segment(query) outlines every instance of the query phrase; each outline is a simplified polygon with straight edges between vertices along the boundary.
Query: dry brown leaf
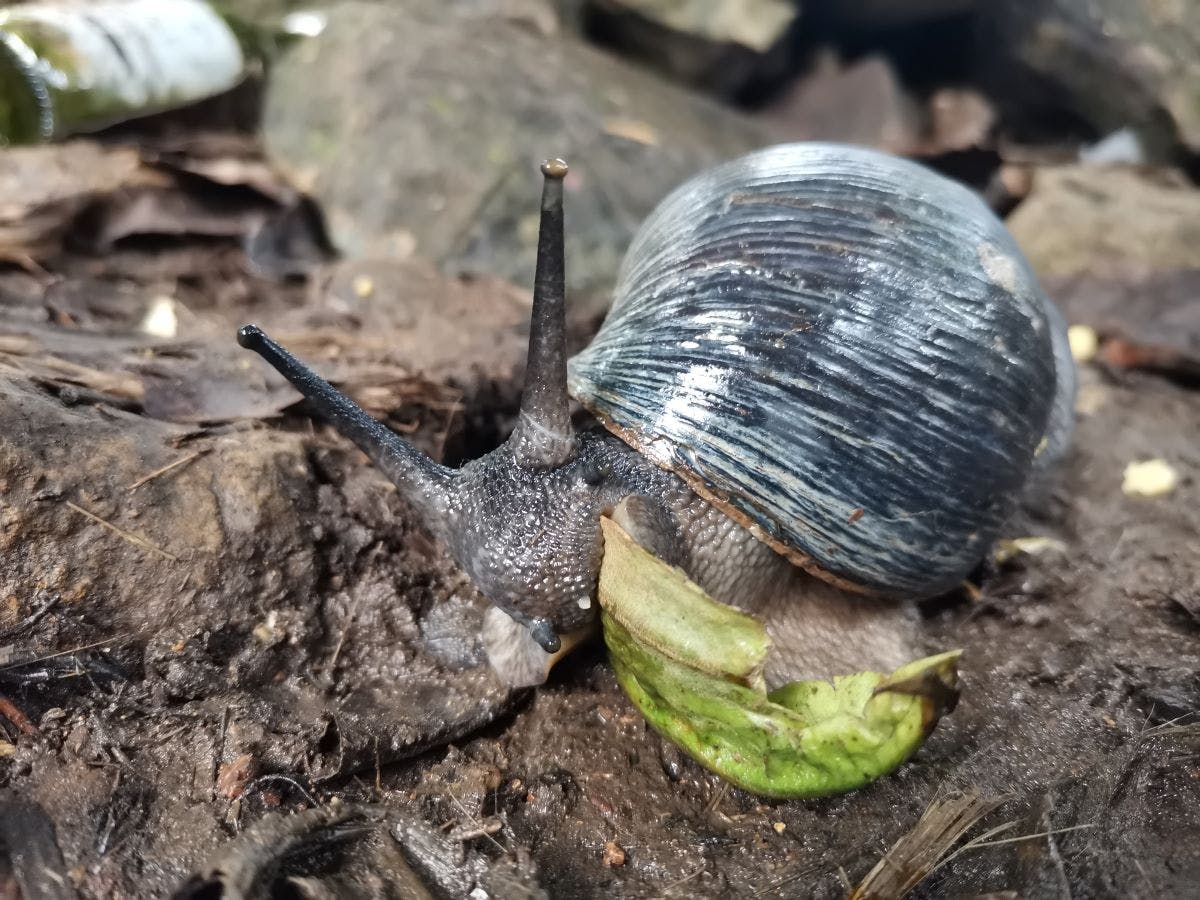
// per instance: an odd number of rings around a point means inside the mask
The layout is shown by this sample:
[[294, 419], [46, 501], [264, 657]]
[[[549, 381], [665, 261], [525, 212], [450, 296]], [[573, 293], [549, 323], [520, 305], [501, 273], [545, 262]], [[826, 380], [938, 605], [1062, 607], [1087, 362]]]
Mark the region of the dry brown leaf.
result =
[[0, 258], [21, 262], [26, 259], [35, 259], [54, 251], [77, 215], [97, 198], [126, 187], [169, 184], [169, 177], [143, 165], [136, 149], [121, 147], [104, 147], [91, 141], [73, 141], [57, 145], [6, 149], [0, 156]]

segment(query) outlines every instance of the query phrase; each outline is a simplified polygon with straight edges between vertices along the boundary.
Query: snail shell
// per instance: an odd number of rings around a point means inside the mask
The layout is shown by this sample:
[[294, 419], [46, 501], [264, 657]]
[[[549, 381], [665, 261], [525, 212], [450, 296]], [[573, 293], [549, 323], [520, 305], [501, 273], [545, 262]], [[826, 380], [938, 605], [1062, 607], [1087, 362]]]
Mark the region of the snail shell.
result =
[[865, 149], [816, 143], [776, 146], [718, 166], [687, 182], [667, 197], [640, 229], [623, 264], [611, 312], [593, 342], [569, 364], [570, 392], [606, 426], [657, 464], [678, 473], [695, 489], [790, 559], [836, 583], [873, 593], [922, 597], [952, 588], [979, 562], [1015, 504], [1040, 452], [1054, 457], [1067, 442], [1075, 381], [1063, 323], [1004, 226], [972, 191], [917, 164]]

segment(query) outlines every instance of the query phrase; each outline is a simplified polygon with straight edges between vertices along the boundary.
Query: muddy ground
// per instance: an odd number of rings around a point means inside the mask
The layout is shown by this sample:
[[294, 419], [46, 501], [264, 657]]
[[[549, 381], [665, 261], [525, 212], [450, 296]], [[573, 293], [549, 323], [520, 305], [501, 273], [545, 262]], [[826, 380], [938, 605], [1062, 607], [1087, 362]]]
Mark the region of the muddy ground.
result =
[[[923, 605], [926, 649], [963, 648], [961, 702], [909, 764], [865, 790], [817, 801], [766, 802], [728, 786], [662, 742], [623, 696], [597, 644], [566, 661], [540, 690], [511, 692], [490, 675], [475, 636], [485, 604], [360, 453], [306, 413], [296, 394], [233, 341], [237, 326], [255, 320], [424, 450], [453, 465], [503, 440], [518, 406], [529, 290], [492, 276], [452, 277], [419, 257], [333, 260], [317, 209], [243, 135], [190, 132], [184, 144], [151, 130], [137, 136], [4, 153], [0, 176], [8, 206], [0, 209], [0, 898], [415, 896], [419, 897], [845, 897], [930, 808], [949, 797], [972, 797], [981, 817], [942, 865], [901, 856], [858, 897], [899, 898], [911, 880], [917, 897], [1190, 897], [1200, 882], [1200, 552], [1200, 271], [1185, 264], [1089, 266], [1045, 279], [1072, 323], [1096, 326], [1109, 352], [1081, 366], [1077, 430], [1071, 454], [1033, 489], [1007, 534], [1055, 541], [980, 570], [977, 588]], [[1121, 491], [1128, 462], [1165, 459], [1181, 476], [1173, 492], [1147, 499]], [[572, 296], [572, 341], [587, 341], [604, 303]], [[1168, 191], [1195, 196], [1182, 180]]]
[[[952, 596], [925, 609], [928, 648], [963, 647], [963, 701], [911, 763], [868, 789], [820, 801], [765, 803], [729, 787], [662, 744], [623, 697], [597, 646], [564, 664], [542, 690], [511, 695], [492, 680], [471, 637], [483, 604], [357, 451], [306, 416], [291, 394], [233, 345], [234, 328], [250, 318], [276, 331], [423, 447], [452, 461], [485, 448], [502, 436], [518, 401], [525, 295], [502, 282], [447, 280], [422, 264], [340, 263], [307, 284], [282, 285], [248, 275], [242, 250], [186, 239], [151, 251], [136, 245], [100, 256], [60, 254], [50, 274], [9, 269], [0, 279], [2, 537], [0, 689], [10, 703], [0, 774], [7, 796], [37, 803], [50, 821], [69, 881], [82, 897], [163, 896], [264, 814], [342, 802], [378, 804], [440, 829], [496, 829], [465, 841], [483, 858], [527, 853], [550, 896], [842, 896], [940, 795], [968, 790], [1001, 802], [977, 827], [1016, 822], [999, 837], [1050, 835], [963, 852], [926, 882], [917, 896], [1185, 896], [1200, 873], [1200, 735], [1189, 725], [1200, 702], [1199, 402], [1186, 382], [1098, 365], [1083, 366], [1077, 439], [1069, 459], [1033, 495], [1011, 534], [1054, 536], [1063, 548], [1010, 561], [982, 577], [979, 597]], [[1055, 284], [1071, 320], [1110, 327], [1152, 292], [1156, 317], [1196, 330], [1194, 274], [1169, 279]], [[1142, 500], [1121, 493], [1124, 465], [1148, 457], [1168, 458], [1184, 478], [1169, 496]], [[172, 283], [179, 335], [157, 338], [138, 327]]]

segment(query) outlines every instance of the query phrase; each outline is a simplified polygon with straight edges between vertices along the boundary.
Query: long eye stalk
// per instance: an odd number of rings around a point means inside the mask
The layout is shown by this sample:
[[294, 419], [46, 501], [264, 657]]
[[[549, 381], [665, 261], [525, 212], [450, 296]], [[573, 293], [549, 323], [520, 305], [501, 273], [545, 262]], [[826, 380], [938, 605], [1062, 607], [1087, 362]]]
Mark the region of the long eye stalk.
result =
[[525, 383], [519, 420], [508, 444], [519, 462], [532, 468], [551, 468], [563, 465], [574, 457], [576, 444], [570, 417], [570, 404], [566, 383], [565, 296], [563, 228], [563, 181], [568, 171], [563, 160], [553, 159], [542, 164], [544, 179], [533, 304]]
[[443, 500], [454, 474], [452, 470], [437, 464], [372, 417], [356, 403], [331, 385], [272, 339], [256, 325], [245, 325], [237, 331], [238, 342], [243, 347], [255, 351], [284, 376], [337, 431], [354, 442], [397, 487], [404, 498], [418, 509], [429, 529], [439, 534], [443, 527]]

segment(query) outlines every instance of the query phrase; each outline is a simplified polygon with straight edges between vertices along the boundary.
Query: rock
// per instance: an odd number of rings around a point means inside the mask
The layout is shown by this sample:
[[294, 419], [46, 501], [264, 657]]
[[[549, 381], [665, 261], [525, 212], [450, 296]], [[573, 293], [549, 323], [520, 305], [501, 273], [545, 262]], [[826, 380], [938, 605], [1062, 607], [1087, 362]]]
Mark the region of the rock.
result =
[[684, 83], [731, 99], [756, 81], [768, 80], [781, 71], [787, 60], [786, 38], [801, 9], [793, 0], [738, 0], [714, 3], [710, 0], [591, 0], [587, 7], [586, 30], [590, 36], [619, 53], [632, 57]]
[[1200, 193], [1181, 176], [1168, 172], [1157, 174], [1128, 167], [1072, 165], [1036, 171], [1032, 192], [1007, 221], [1010, 228], [1040, 276], [1100, 275], [1107, 274], [1126, 276], [1132, 272], [1191, 268], [1200, 265]]
[[920, 142], [924, 125], [920, 105], [903, 88], [892, 65], [882, 56], [870, 57], [845, 67], [834, 57], [827, 55], [820, 59], [815, 72], [798, 80], [765, 114], [781, 140], [824, 140], [860, 144], [899, 153], [911, 152]]
[[1070, 322], [1091, 326], [1101, 339], [1107, 335], [1120, 335], [1143, 344], [1174, 346], [1200, 354], [1200, 292], [1200, 266], [1184, 270], [1159, 272], [1130, 272], [1117, 276], [1087, 273], [1043, 278], [1044, 286], [1054, 297]]
[[[1091, 357], [1103, 366], [1103, 377], [1081, 368], [1077, 411], [1088, 414], [1111, 395], [1105, 384], [1121, 372], [1138, 370], [1158, 375], [1184, 386], [1200, 387], [1200, 304], [1194, 301], [1200, 294], [1200, 267], [1159, 272], [1130, 271], [1123, 274], [1087, 274], [1042, 278], [1045, 289], [1059, 304], [1069, 322], [1082, 327], [1095, 343]], [[1188, 599], [1180, 594], [1174, 598], [1186, 607]]]
[[1200, 4], [1186, 0], [1045, 0], [1035, 3], [994, 3], [981, 5], [979, 28], [980, 65], [983, 76], [1005, 108], [1025, 123], [1053, 113], [1078, 116], [1100, 136], [1129, 125], [1143, 134], [1153, 159], [1169, 155], [1178, 141], [1193, 152], [1200, 151]]
[[830, 140], [869, 146], [903, 155], [930, 157], [945, 153], [982, 147], [987, 143], [996, 117], [990, 102], [978, 92], [965, 88], [941, 88], [923, 103], [903, 86], [892, 62], [882, 56], [870, 56], [845, 66], [832, 53], [820, 55], [814, 72], [800, 78], [763, 114], [780, 140]]
[[990, 137], [996, 118], [996, 113], [990, 101], [979, 92], [968, 88], [948, 87], [936, 90], [928, 100], [929, 126], [926, 153], [968, 150], [984, 146]]
[[759, 126], [567, 38], [551, 39], [473, 4], [422, 0], [402, 6], [352, 3], [332, 7], [324, 34], [298, 46], [277, 68], [264, 106], [267, 148], [316, 196], [326, 211], [335, 243], [352, 257], [425, 255], [453, 270], [496, 273], [524, 287], [531, 284], [537, 228], [540, 159], [558, 154], [573, 166], [567, 181], [567, 275], [570, 288], [605, 288], [613, 283], [621, 255], [635, 227], [667, 191], [699, 169], [767, 142]]

